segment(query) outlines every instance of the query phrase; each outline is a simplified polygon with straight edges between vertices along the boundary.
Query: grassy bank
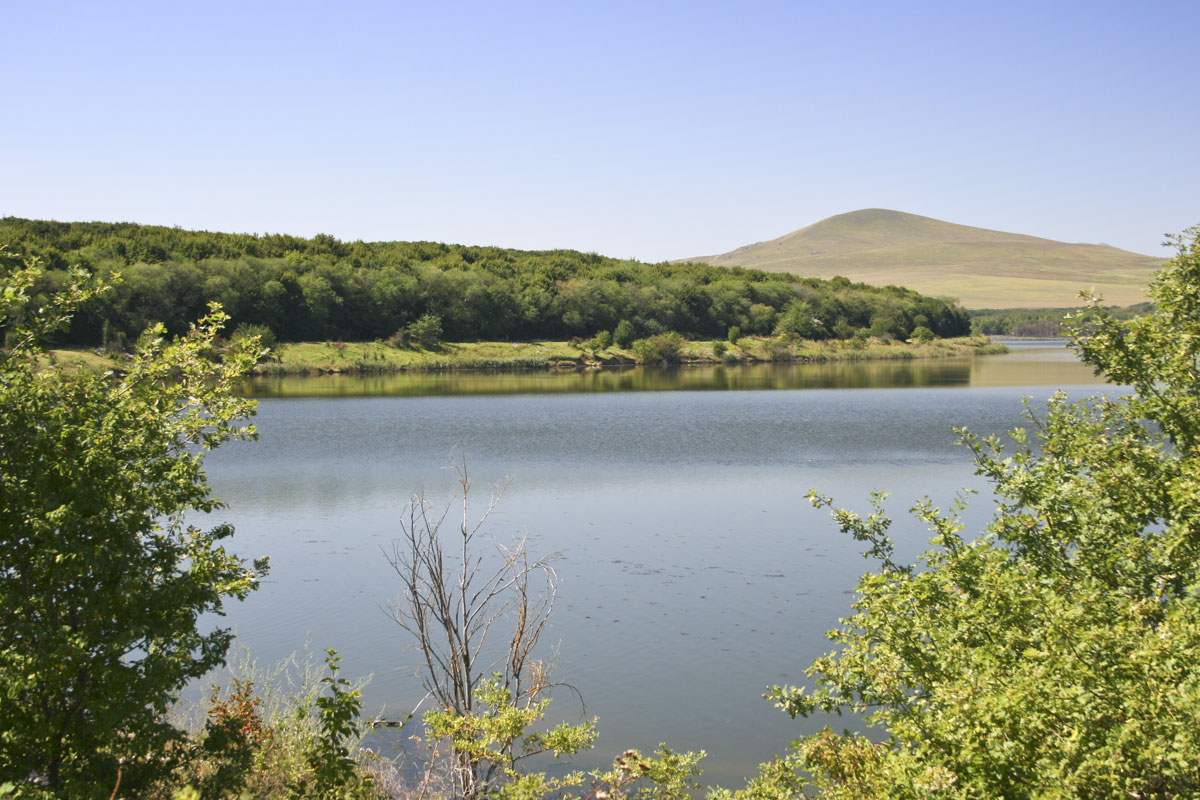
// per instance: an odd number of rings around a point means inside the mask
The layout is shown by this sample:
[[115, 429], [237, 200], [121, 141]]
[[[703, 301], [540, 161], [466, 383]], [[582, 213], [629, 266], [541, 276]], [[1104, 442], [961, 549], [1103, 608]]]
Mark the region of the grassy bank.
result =
[[[431, 349], [394, 347], [382, 342], [312, 342], [279, 344], [269, 359], [258, 364], [253, 373], [263, 375], [347, 374], [397, 373], [406, 371], [583, 369], [661, 362], [644, 360], [636, 348], [590, 349], [585, 344], [556, 341], [496, 342], [446, 343]], [[764, 337], [743, 337], [735, 344], [722, 341], [682, 341], [670, 362], [686, 364], [726, 364], [772, 362], [820, 362], [933, 358], [1007, 352], [1007, 347], [991, 343], [985, 336], [935, 340], [925, 344], [882, 339], [809, 341]], [[88, 350], [50, 350], [51, 357], [61, 364], [88, 370], [120, 369], [121, 359]]]
[[[329, 342], [280, 344], [272, 360], [261, 363], [255, 370], [257, 374], [381, 373], [402, 371], [540, 369], [577, 369], [645, 363], [636, 348], [591, 349], [583, 345], [559, 341], [448, 343], [433, 349], [403, 349], [376, 342], [356, 343]], [[926, 344], [906, 343], [880, 339], [813, 341], [744, 336], [736, 345], [717, 341], [683, 341], [672, 361], [689, 364], [789, 361], [811, 362], [929, 358], [972, 355], [987, 347], [986, 352], [1005, 352], [1004, 346], [991, 345], [985, 336], [932, 341]]]

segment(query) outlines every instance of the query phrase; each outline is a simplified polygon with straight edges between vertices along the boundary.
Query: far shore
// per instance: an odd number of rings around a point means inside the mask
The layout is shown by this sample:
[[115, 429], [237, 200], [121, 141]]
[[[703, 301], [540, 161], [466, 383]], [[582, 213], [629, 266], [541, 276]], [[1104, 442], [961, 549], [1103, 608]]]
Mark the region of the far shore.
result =
[[[597, 369], [641, 364], [658, 365], [664, 361], [639, 361], [634, 349], [611, 346], [603, 349], [587, 347], [587, 342], [545, 341], [521, 342], [447, 342], [432, 348], [399, 348], [383, 342], [323, 342], [280, 343], [252, 370], [255, 375], [374, 374], [455, 370], [510, 370]], [[722, 341], [684, 341], [677, 356], [669, 363], [686, 365], [779, 362], [813, 363], [847, 361], [926, 359], [1004, 353], [1008, 348], [981, 335], [948, 339], [936, 339], [926, 343], [896, 341], [872, 337], [865, 340], [789, 340], [776, 337], [741, 337], [736, 344]], [[48, 352], [58, 363], [91, 370], [121, 369], [123, 356], [105, 354], [89, 349], [55, 349]]]
[[[254, 374], [368, 374], [410, 371], [548, 369], [595, 369], [648, 363], [652, 365], [664, 362], [640, 362], [632, 348], [609, 347], [602, 349], [589, 349], [585, 343], [558, 341], [494, 342], [448, 343], [429, 349], [400, 349], [381, 342], [350, 343], [334, 342], [280, 344], [272, 357], [256, 366]], [[735, 344], [713, 341], [685, 341], [673, 364], [730, 364], [768, 362], [814, 362], [935, 358], [972, 355], [981, 352], [999, 353], [1008, 350], [981, 336], [936, 340], [923, 344], [871, 338], [867, 340], [786, 341], [768, 337], [743, 337]]]

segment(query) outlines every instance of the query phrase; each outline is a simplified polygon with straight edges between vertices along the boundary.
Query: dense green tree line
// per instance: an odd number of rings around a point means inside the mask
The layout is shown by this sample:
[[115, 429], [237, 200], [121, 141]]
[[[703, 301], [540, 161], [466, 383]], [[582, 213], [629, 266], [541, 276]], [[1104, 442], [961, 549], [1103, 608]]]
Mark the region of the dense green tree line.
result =
[[[1071, 308], [1053, 308], [1039, 309], [1024, 308], [1020, 309], [975, 309], [968, 312], [974, 331], [991, 336], [1004, 335], [1031, 337], [1049, 337], [1066, 335], [1064, 324], [1068, 314], [1077, 314], [1079, 310]], [[1127, 320], [1153, 311], [1153, 304], [1148, 302], [1122, 308], [1108, 307], [1103, 311], [1113, 319]]]
[[171, 334], [182, 333], [214, 301], [221, 304], [234, 325], [265, 325], [282, 341], [334, 339], [361, 341], [385, 338], [429, 314], [440, 319], [443, 336], [452, 341], [588, 337], [628, 322], [641, 337], [672, 330], [696, 338], [724, 338], [734, 325], [744, 334], [796, 333], [807, 338], [849, 338], [859, 331], [905, 338], [922, 325], [940, 336], [966, 335], [970, 328], [965, 312], [953, 304], [894, 286], [876, 288], [839, 278], [825, 280], [698, 264], [642, 263], [567, 250], [529, 251], [423, 242], [342, 242], [323, 233], [310, 239], [290, 236], [213, 233], [122, 223], [66, 223], [10, 218], [0, 219], [0, 245], [15, 253], [38, 258], [45, 271], [35, 291], [47, 296], [66, 283], [69, 268], [80, 266], [103, 279], [120, 272], [121, 279], [112, 291], [87, 301], [77, 312], [63, 341], [87, 345], [136, 337], [152, 323], [162, 322]]

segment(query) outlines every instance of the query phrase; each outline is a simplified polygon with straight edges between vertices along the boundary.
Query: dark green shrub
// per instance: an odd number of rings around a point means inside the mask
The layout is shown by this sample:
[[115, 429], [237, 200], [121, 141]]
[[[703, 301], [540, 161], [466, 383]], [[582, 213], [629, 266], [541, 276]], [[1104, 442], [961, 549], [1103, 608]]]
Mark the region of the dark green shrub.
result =
[[406, 347], [417, 346], [427, 349], [436, 348], [442, 341], [443, 333], [441, 316], [431, 314], [424, 314], [416, 321], [399, 330], [388, 339], [389, 344], [396, 347]]
[[583, 348], [594, 352], [608, 349], [613, 344], [613, 335], [608, 331], [600, 331], [591, 339], [583, 343]]
[[632, 323], [628, 320], [621, 320], [616, 327], [613, 333], [614, 342], [621, 348], [629, 348], [636, 338], [636, 331]]
[[261, 324], [241, 323], [235, 329], [230, 338], [230, 343], [237, 344], [257, 335], [259, 342], [259, 347], [271, 350], [275, 348], [277, 341], [275, 334], [269, 326]]
[[680, 335], [674, 332], [668, 332], [635, 341], [632, 346], [635, 358], [640, 363], [676, 363], [680, 360], [680, 356], [684, 340]]
[[936, 338], [935, 334], [928, 328], [924, 326], [918, 326], [911, 332], [910, 340], [920, 344], [926, 344], [932, 341]]

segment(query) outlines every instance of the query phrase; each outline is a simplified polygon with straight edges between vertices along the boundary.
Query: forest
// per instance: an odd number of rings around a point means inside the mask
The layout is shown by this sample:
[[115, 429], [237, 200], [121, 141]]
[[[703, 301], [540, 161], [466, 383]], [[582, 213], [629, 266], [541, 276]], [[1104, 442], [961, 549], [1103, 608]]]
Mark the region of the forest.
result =
[[[972, 309], [968, 311], [973, 331], [990, 336], [1004, 335], [1021, 337], [1046, 338], [1066, 335], [1066, 318], [1068, 314], [1079, 314], [1079, 308], [1019, 308], [1015, 309]], [[1104, 308], [1105, 313], [1115, 319], [1126, 321], [1153, 311], [1153, 303], [1146, 302], [1126, 307], [1109, 306]]]
[[828, 280], [693, 263], [646, 263], [569, 250], [530, 251], [426, 242], [343, 242], [325, 233], [312, 237], [219, 233], [125, 223], [39, 221], [10, 217], [0, 219], [0, 246], [11, 255], [37, 259], [43, 271], [33, 297], [47, 297], [69, 284], [71, 270], [80, 267], [105, 282], [118, 275], [113, 290], [82, 303], [58, 342], [67, 346], [130, 345], [149, 326], [161, 322], [171, 334], [180, 335], [215, 300], [230, 317], [228, 331], [241, 326], [265, 326], [278, 341], [370, 341], [386, 339], [423, 319], [438, 319], [446, 341], [566, 339], [591, 336], [628, 322], [640, 338], [670, 331], [694, 338], [723, 338], [735, 327], [748, 336], [793, 333], [807, 339], [849, 339], [859, 332], [905, 340], [922, 326], [940, 338], [968, 334], [971, 320], [956, 304], [895, 286], [873, 287], [838, 277]]

